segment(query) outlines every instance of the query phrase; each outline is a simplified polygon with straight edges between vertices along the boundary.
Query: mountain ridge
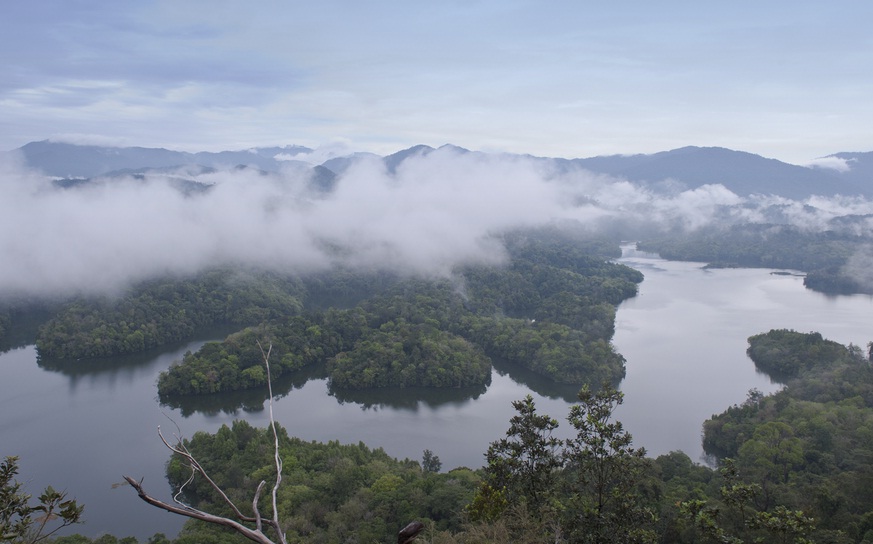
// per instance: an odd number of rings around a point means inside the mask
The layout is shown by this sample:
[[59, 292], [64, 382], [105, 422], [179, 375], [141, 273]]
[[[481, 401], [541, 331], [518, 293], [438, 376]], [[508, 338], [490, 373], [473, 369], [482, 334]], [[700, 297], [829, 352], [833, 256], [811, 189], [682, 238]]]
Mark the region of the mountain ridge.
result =
[[217, 168], [226, 168], [242, 165], [270, 171], [278, 170], [279, 165], [287, 159], [277, 160], [276, 156], [284, 154], [291, 158], [302, 153], [310, 153], [312, 149], [301, 146], [270, 147], [239, 151], [201, 152], [193, 153], [157, 148], [133, 147], [113, 147], [71, 144], [44, 140], [26, 144], [16, 150], [22, 153], [28, 166], [42, 171], [47, 175], [65, 178], [88, 178], [104, 175], [114, 171], [131, 170], [146, 168], [167, 168], [194, 165]]
[[[504, 153], [499, 156], [522, 157], [549, 164], [554, 170], [564, 173], [580, 169], [654, 187], [670, 182], [673, 187], [691, 189], [710, 184], [720, 184], [738, 195], [769, 194], [795, 199], [802, 199], [814, 195], [831, 196], [836, 195], [873, 197], [873, 152], [842, 152], [826, 156], [844, 167], [799, 166], [747, 152], [720, 147], [688, 146], [652, 154], [610, 155], [581, 158], [540, 157]], [[276, 172], [296, 161], [295, 157], [313, 152], [311, 148], [300, 146], [254, 148], [248, 150], [192, 153], [156, 148], [134, 147], [106, 147], [45, 141], [27, 143], [17, 150], [23, 155], [27, 166], [51, 176], [70, 179], [95, 177], [146, 168], [173, 168], [195, 165], [206, 168], [226, 169], [243, 166]], [[316, 166], [340, 176], [354, 161], [366, 158], [381, 158], [388, 173], [394, 175], [401, 164], [412, 157], [428, 155], [438, 149], [422, 143], [382, 157], [371, 153], [357, 153], [331, 158]], [[448, 149], [460, 154], [478, 153], [447, 143], [439, 149]]]

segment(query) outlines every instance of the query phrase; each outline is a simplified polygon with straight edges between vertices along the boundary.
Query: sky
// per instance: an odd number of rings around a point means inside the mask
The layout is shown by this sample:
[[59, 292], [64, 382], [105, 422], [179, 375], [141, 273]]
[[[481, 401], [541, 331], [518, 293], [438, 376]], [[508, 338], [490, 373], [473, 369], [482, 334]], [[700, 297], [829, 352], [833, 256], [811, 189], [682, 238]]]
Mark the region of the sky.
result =
[[88, 144], [157, 147], [189, 151], [214, 151], [272, 145], [343, 145], [352, 150], [388, 154], [420, 143], [436, 147], [448, 143], [475, 150], [573, 158], [610, 154], [652, 153], [690, 145], [727, 147], [799, 164], [839, 151], [873, 151], [869, 128], [873, 125], [873, 3], [868, 0], [734, 2], [646, 1], [587, 2], [506, 0], [257, 2], [150, 0], [123, 2], [81, 0], [4, 2], [0, 31], [0, 150], [11, 150], [32, 141], [49, 139]]

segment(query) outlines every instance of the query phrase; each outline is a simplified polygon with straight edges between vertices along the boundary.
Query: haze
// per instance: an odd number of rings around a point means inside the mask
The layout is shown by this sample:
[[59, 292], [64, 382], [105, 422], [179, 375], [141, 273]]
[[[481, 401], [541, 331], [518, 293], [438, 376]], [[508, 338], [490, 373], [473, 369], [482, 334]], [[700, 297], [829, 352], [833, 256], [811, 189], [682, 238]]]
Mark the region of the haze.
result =
[[[179, 172], [183, 177], [201, 184], [206, 190], [183, 191], [173, 184], [180, 177], [171, 173], [151, 174], [142, 179], [131, 177], [97, 179], [75, 187], [59, 188], [47, 177], [22, 167], [13, 154], [5, 157], [0, 168], [0, 253], [5, 259], [0, 271], [0, 293], [3, 297], [117, 292], [135, 281], [166, 274], [189, 275], [213, 266], [237, 265], [304, 273], [339, 265], [396, 271], [425, 276], [444, 276], [463, 263], [501, 263], [504, 256], [499, 234], [521, 227], [562, 225], [586, 232], [654, 233], [661, 229], [696, 229], [714, 222], [768, 222], [776, 209], [782, 220], [809, 229], [825, 228], [828, 220], [845, 214], [873, 214], [873, 204], [863, 199], [813, 197], [802, 202], [775, 197], [739, 197], [720, 185], [706, 185], [693, 190], [655, 190], [580, 170], [557, 174], [532, 158], [464, 152], [449, 146], [428, 153], [410, 156], [391, 174], [379, 158], [364, 158], [344, 172], [331, 192], [315, 191], [308, 182], [310, 170], [291, 163], [285, 171], [269, 174], [248, 168], [204, 173]], [[870, 257], [861, 255], [853, 263], [861, 270]]]

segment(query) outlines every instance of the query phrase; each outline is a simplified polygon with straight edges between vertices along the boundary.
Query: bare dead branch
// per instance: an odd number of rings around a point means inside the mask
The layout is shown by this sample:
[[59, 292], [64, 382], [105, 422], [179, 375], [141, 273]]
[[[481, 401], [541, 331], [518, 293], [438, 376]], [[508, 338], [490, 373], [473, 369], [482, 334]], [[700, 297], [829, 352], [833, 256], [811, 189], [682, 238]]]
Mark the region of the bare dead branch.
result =
[[258, 502], [263, 489], [266, 484], [266, 481], [261, 481], [257, 488], [252, 502], [252, 506], [255, 517], [256, 528], [257, 532], [262, 530], [262, 521], [258, 506]]
[[424, 524], [418, 521], [415, 521], [410, 523], [399, 531], [397, 540], [398, 544], [408, 544], [415, 540], [424, 529], [425, 528]]
[[192, 475], [180, 488], [173, 500], [183, 506], [188, 507], [176, 497], [180, 496], [185, 486], [192, 481], [196, 473], [199, 473], [219, 495], [222, 499], [232, 510], [237, 519], [247, 522], [254, 522], [256, 518], [244, 515], [235, 504], [209, 475], [203, 467], [184, 445], [181, 438], [177, 437], [177, 446], [171, 446], [163, 435], [159, 425], [158, 430], [158, 434], [163, 443], [172, 451], [186, 459], [192, 469]]
[[273, 410], [273, 398], [271, 382], [271, 373], [269, 360], [272, 349], [272, 343], [265, 353], [260, 341], [256, 341], [263, 358], [267, 373], [268, 397], [269, 417], [274, 439], [274, 460], [276, 468], [276, 480], [272, 489], [273, 525], [277, 532], [281, 544], [286, 544], [285, 535], [281, 529], [278, 516], [277, 499], [277, 492], [282, 480], [282, 460], [279, 454], [279, 442]]
[[254, 530], [247, 527], [241, 523], [228, 518], [207, 513], [189, 506], [178, 506], [164, 502], [147, 494], [142, 487], [141, 483], [128, 476], [123, 477], [137, 492], [140, 498], [150, 505], [163, 509], [169, 512], [229, 528], [237, 532], [250, 540], [263, 544], [276, 544], [259, 530]]

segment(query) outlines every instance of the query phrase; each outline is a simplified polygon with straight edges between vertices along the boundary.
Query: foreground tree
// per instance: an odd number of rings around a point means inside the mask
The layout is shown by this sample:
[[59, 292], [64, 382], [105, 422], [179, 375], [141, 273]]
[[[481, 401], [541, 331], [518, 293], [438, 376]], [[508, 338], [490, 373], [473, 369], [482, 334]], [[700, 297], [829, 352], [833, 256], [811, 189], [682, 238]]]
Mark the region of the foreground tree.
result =
[[562, 464], [557, 451], [562, 442], [551, 434], [558, 426], [558, 421], [546, 415], [538, 414], [532, 396], [528, 395], [522, 400], [512, 402], [518, 414], [512, 417], [505, 437], [491, 444], [486, 454], [489, 483], [494, 488], [507, 490], [509, 500], [522, 500], [533, 506], [548, 502], [548, 496], [554, 492], [558, 471]]
[[[75, 500], [68, 500], [65, 493], [56, 491], [49, 485], [39, 497], [37, 505], [31, 506], [31, 496], [22, 490], [22, 484], [14, 479], [18, 471], [18, 457], [8, 456], [0, 464], [0, 541], [31, 544], [45, 540], [62, 528], [73, 524], [80, 523], [84, 507], [77, 504]], [[49, 523], [60, 522], [50, 530]]]
[[422, 470], [426, 473], [439, 473], [442, 467], [442, 463], [439, 458], [430, 449], [423, 450], [422, 464], [421, 462]]
[[537, 414], [532, 396], [512, 403], [518, 413], [511, 420], [506, 437], [491, 444], [487, 454], [486, 479], [467, 511], [474, 520], [503, 523], [516, 541], [535, 542], [647, 543], [657, 540], [653, 527], [656, 517], [653, 511], [645, 506], [638, 490], [651, 468], [643, 449], [633, 449], [631, 435], [624, 430], [622, 424], [612, 419], [613, 409], [622, 402], [623, 394], [604, 384], [597, 393], [586, 387], [579, 392], [580, 403], [571, 407], [568, 420], [577, 433], [574, 438], [563, 441], [551, 435], [559, 423], [547, 415]]
[[644, 506], [638, 488], [649, 468], [643, 448], [633, 449], [631, 435], [625, 431], [621, 422], [612, 420], [613, 410], [623, 402], [623, 393], [604, 383], [599, 391], [594, 392], [586, 385], [579, 393], [580, 403], [571, 407], [568, 420], [577, 433], [574, 438], [567, 440], [564, 452], [565, 465], [571, 488], [567, 521], [567, 531], [574, 542], [612, 543], [655, 542], [656, 536], [652, 528], [655, 516], [652, 510]]
[[[505, 437], [490, 444], [486, 454], [486, 479], [482, 482], [466, 512], [473, 521], [493, 527], [500, 525], [512, 535], [512, 540], [520, 542], [531, 542], [532, 536], [549, 540], [559, 540], [561, 532], [559, 516], [560, 508], [556, 494], [558, 477], [561, 466], [560, 452], [561, 440], [551, 434], [558, 426], [558, 421], [547, 415], [537, 413], [533, 397], [528, 394], [524, 399], [511, 403], [518, 413], [510, 419], [510, 425]], [[489, 538], [498, 538], [493, 533]]]
[[791, 510], [781, 504], [770, 511], [761, 511], [754, 508], [754, 504], [761, 491], [761, 486], [741, 481], [737, 467], [732, 459], [725, 459], [720, 470], [724, 483], [720, 489], [720, 506], [698, 499], [685, 501], [680, 504], [680, 515], [686, 525], [692, 532], [694, 540], [700, 539], [704, 542], [735, 544], [758, 542], [770, 542], [782, 544], [811, 544], [809, 537], [815, 529], [815, 524], [813, 519], [800, 510]]

